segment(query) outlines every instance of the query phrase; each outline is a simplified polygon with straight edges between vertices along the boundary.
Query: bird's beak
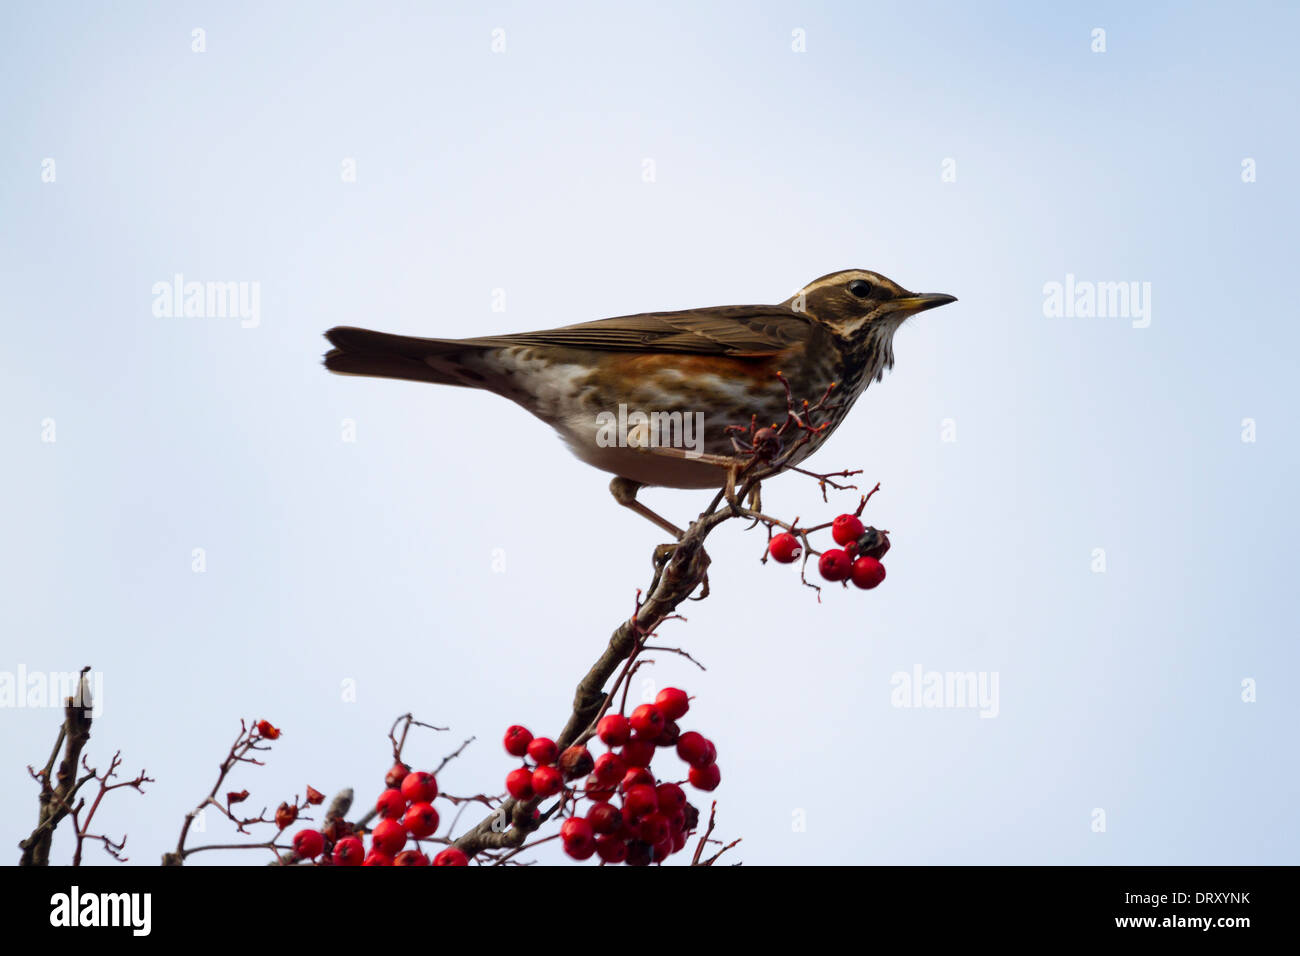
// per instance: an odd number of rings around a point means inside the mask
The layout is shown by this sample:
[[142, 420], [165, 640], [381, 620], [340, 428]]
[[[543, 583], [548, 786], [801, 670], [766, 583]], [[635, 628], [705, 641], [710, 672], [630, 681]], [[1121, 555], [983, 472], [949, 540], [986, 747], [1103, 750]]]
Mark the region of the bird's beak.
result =
[[936, 293], [934, 294], [919, 294], [900, 297], [889, 301], [885, 306], [887, 312], [901, 312], [908, 316], [957, 301], [956, 297], [946, 294]]

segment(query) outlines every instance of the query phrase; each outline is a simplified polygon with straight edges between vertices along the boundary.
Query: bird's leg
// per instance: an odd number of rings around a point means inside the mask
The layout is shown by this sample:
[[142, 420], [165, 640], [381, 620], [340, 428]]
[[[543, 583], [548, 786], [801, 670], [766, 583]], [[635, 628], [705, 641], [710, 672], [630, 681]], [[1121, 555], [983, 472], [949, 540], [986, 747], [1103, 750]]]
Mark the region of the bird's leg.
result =
[[[641, 515], [673, 535], [676, 540], [673, 544], [661, 544], [656, 547], [652, 559], [656, 573], [651, 592], [658, 583], [659, 577], [676, 550], [677, 544], [684, 536], [684, 532], [645, 505], [636, 500], [636, 493], [645, 485], [622, 477], [615, 477], [610, 484], [610, 491], [617, 502]], [[701, 547], [696, 559], [706, 568], [710, 560]], [[703, 590], [699, 599], [703, 599], [709, 592], [707, 573], [702, 573]]]
[[680, 540], [684, 535], [683, 531], [642, 503], [637, 500], [636, 496], [643, 484], [623, 477], [615, 477], [610, 484], [610, 492], [619, 504], [639, 514], [673, 535], [675, 539]]

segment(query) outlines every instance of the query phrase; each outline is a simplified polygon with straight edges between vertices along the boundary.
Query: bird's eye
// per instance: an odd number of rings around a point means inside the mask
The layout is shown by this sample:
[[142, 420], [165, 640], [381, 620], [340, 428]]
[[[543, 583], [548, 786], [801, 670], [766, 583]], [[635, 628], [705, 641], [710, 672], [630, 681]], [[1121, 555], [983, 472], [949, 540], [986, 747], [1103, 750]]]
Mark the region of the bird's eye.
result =
[[865, 280], [857, 279], [849, 283], [848, 288], [853, 295], [860, 298], [865, 298], [870, 295], [872, 288], [871, 284]]

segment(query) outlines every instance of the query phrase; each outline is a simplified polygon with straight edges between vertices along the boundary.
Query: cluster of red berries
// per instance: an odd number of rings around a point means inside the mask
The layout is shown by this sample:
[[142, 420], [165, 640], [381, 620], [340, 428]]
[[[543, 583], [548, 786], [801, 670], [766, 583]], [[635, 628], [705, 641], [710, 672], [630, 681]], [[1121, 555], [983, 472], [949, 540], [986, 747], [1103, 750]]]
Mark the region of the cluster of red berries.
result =
[[[843, 547], [829, 549], [821, 553], [818, 563], [818, 570], [823, 579], [832, 582], [851, 582], [861, 589], [873, 589], [885, 579], [886, 571], [880, 559], [889, 550], [889, 540], [885, 533], [866, 527], [856, 515], [840, 514], [831, 524], [832, 538]], [[799, 538], [787, 531], [771, 537], [768, 552], [775, 561], [785, 564], [792, 563], [803, 554]]]
[[[371, 850], [367, 854], [361, 837], [354, 833], [352, 825], [338, 818], [332, 819], [323, 830], [305, 829], [294, 835], [293, 850], [302, 859], [319, 859], [319, 865], [355, 866], [468, 866], [468, 857], [456, 847], [448, 847], [430, 859], [419, 847], [418, 841], [432, 836], [439, 824], [439, 814], [432, 804], [439, 792], [434, 774], [413, 770], [398, 761], [386, 776], [387, 789], [377, 798], [376, 809], [381, 818], [371, 831]], [[414, 848], [404, 849], [409, 837], [417, 843]]]
[[[572, 813], [562, 823], [560, 833], [565, 853], [578, 861], [597, 856], [606, 863], [642, 866], [660, 862], [685, 847], [689, 834], [698, 827], [699, 814], [678, 782], [658, 780], [649, 768], [659, 750], [672, 748], [689, 767], [687, 779], [698, 790], [713, 791], [721, 781], [714, 744], [695, 731], [681, 732], [677, 722], [689, 709], [689, 696], [678, 688], [665, 688], [652, 703], [637, 706], [628, 717], [620, 713], [607, 714], [597, 723], [596, 736], [611, 749], [595, 759], [584, 745], [576, 744], [561, 753], [552, 739], [535, 736], [518, 724], [507, 729], [503, 743], [508, 753], [533, 761], [507, 774], [506, 788], [516, 800], [551, 797], [566, 791], [573, 798]], [[578, 815], [576, 805], [584, 797], [590, 802], [585, 815]], [[582, 786], [566, 786], [566, 781], [587, 777]]]

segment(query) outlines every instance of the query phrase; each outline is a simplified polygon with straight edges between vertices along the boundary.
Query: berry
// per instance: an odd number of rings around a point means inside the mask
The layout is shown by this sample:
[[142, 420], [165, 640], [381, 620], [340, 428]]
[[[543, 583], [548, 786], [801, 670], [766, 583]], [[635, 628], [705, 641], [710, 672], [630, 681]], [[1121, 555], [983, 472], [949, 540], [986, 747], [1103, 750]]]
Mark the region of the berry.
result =
[[633, 767], [648, 767], [653, 758], [655, 750], [655, 743], [653, 739], [633, 739], [622, 748], [621, 755], [626, 764]]
[[645, 768], [635, 767], [629, 769], [620, 784], [618, 789], [624, 794], [633, 787], [640, 785], [645, 785], [654, 786], [654, 776]]
[[281, 734], [281, 729], [274, 727], [268, 720], [258, 720], [256, 726], [258, 734], [267, 739], [272, 740], [278, 739]]
[[848, 578], [851, 570], [851, 561], [847, 553], [843, 550], [836, 548], [825, 551], [820, 557], [818, 566], [819, 572], [825, 580], [835, 582], [844, 580]]
[[594, 766], [594, 760], [585, 746], [575, 745], [566, 749], [559, 757], [558, 765], [566, 780], [584, 776], [590, 773]]
[[439, 791], [435, 777], [431, 774], [423, 771], [417, 771], [408, 774], [401, 784], [401, 792], [407, 801], [414, 803], [431, 803], [437, 796]]
[[396, 819], [401, 817], [407, 806], [407, 800], [398, 789], [388, 789], [381, 794], [376, 803], [376, 808], [383, 818]]
[[622, 815], [619, 809], [608, 803], [598, 803], [588, 811], [586, 818], [596, 834], [615, 834], [621, 829], [623, 822]]
[[561, 837], [566, 854], [573, 858], [580, 860], [588, 859], [595, 851], [595, 835], [592, 825], [586, 819], [579, 817], [570, 817], [564, 821], [560, 829]]
[[509, 773], [506, 778], [506, 787], [511, 796], [518, 800], [525, 801], [531, 799], [534, 794], [533, 785], [533, 772], [527, 768], [517, 768]]
[[663, 730], [654, 742], [657, 747], [665, 747], [674, 746], [679, 738], [681, 733], [680, 728], [675, 720], [666, 720]]
[[532, 739], [527, 748], [527, 755], [540, 766], [554, 764], [558, 757], [558, 748], [554, 741], [548, 738], [537, 737]]
[[673, 783], [662, 783], [656, 789], [659, 809], [667, 814], [684, 813], [687, 801], [686, 795], [680, 786]]
[[595, 850], [602, 860], [607, 863], [616, 864], [624, 862], [627, 858], [627, 846], [625, 841], [617, 836], [606, 835], [595, 838]]
[[393, 857], [378, 850], [373, 850], [365, 857], [362, 866], [390, 866], [394, 865]]
[[630, 738], [631, 729], [628, 720], [620, 714], [607, 714], [597, 723], [597, 733], [602, 742], [611, 747], [623, 746]]
[[542, 798], [550, 797], [560, 792], [563, 788], [564, 783], [562, 774], [557, 768], [550, 766], [541, 766], [534, 770], [532, 776], [532, 786], [536, 796]]
[[630, 718], [630, 723], [638, 737], [652, 739], [657, 738], [663, 730], [665, 719], [663, 712], [654, 704], [643, 704], [634, 709]]
[[593, 775], [598, 783], [606, 786], [615, 785], [623, 778], [627, 770], [627, 766], [623, 758], [613, 753], [606, 753], [597, 758], [594, 765]]
[[385, 784], [388, 789], [398, 789], [405, 778], [410, 772], [410, 768], [398, 760], [390, 769], [385, 777]]
[[430, 862], [427, 856], [418, 850], [413, 849], [399, 853], [394, 859], [393, 866], [429, 866]]
[[691, 731], [680, 735], [677, 744], [677, 752], [680, 758], [692, 766], [706, 766], [712, 761], [709, 756], [713, 749], [711, 742], [695, 731]]
[[335, 843], [332, 856], [334, 866], [361, 866], [365, 858], [365, 854], [363, 842], [355, 836], [349, 836]]
[[662, 712], [667, 720], [674, 721], [678, 720], [686, 714], [689, 708], [689, 700], [687, 695], [683, 690], [669, 687], [663, 690], [656, 696], [655, 703]]
[[857, 516], [849, 514], [842, 514], [835, 518], [832, 524], [832, 536], [835, 541], [842, 546], [847, 546], [856, 543], [865, 530], [863, 524]]
[[773, 537], [769, 545], [769, 552], [775, 561], [786, 564], [794, 562], [802, 555], [802, 548], [798, 539], [791, 533], [782, 533]]
[[637, 784], [626, 791], [623, 803], [625, 815], [630, 818], [637, 819], [655, 813], [658, 809], [658, 796], [654, 787], [648, 784]]
[[678, 852], [684, 848], [688, 838], [687, 833], [684, 829], [676, 830], [672, 833], [672, 852]]
[[436, 855], [432, 862], [432, 866], [468, 866], [468, 859], [465, 853], [457, 847], [448, 847]]
[[277, 826], [281, 831], [290, 825], [297, 819], [298, 811], [296, 807], [290, 805], [283, 801], [276, 811], [274, 819]]
[[439, 823], [439, 815], [437, 811], [430, 803], [422, 802], [413, 804], [402, 819], [403, 824], [412, 837], [423, 840], [435, 832]]
[[853, 563], [851, 571], [852, 582], [861, 589], [871, 589], [876, 587], [885, 579], [886, 573], [885, 568], [878, 559], [868, 556], [863, 556], [856, 559]]
[[322, 803], [325, 795], [307, 784], [305, 796], [306, 802], [310, 805], [318, 805]]
[[667, 858], [673, 851], [673, 841], [671, 835], [666, 835], [663, 841], [653, 845], [652, 850], [652, 861], [657, 863]]
[[689, 773], [690, 783], [698, 789], [705, 791], [713, 791], [720, 783], [721, 775], [717, 764], [713, 763], [705, 767], [692, 767]]
[[304, 829], [295, 834], [292, 842], [294, 851], [299, 857], [306, 859], [313, 859], [321, 853], [324, 847], [324, 837], [320, 832], [314, 829]]
[[608, 802], [613, 796], [616, 791], [615, 787], [607, 786], [597, 781], [594, 775], [588, 777], [584, 784], [583, 793], [592, 801], [598, 803]]
[[637, 835], [639, 839], [652, 845], [658, 844], [670, 838], [670, 827], [668, 818], [661, 813], [656, 812], [648, 815], [641, 819], [637, 827]]
[[403, 847], [407, 839], [407, 832], [402, 823], [393, 819], [382, 819], [374, 828], [372, 832], [372, 848], [388, 856], [393, 856]]
[[527, 753], [529, 745], [533, 739], [531, 732], [519, 725], [513, 725], [507, 729], [504, 739], [504, 746], [508, 754], [517, 757], [522, 757]]

